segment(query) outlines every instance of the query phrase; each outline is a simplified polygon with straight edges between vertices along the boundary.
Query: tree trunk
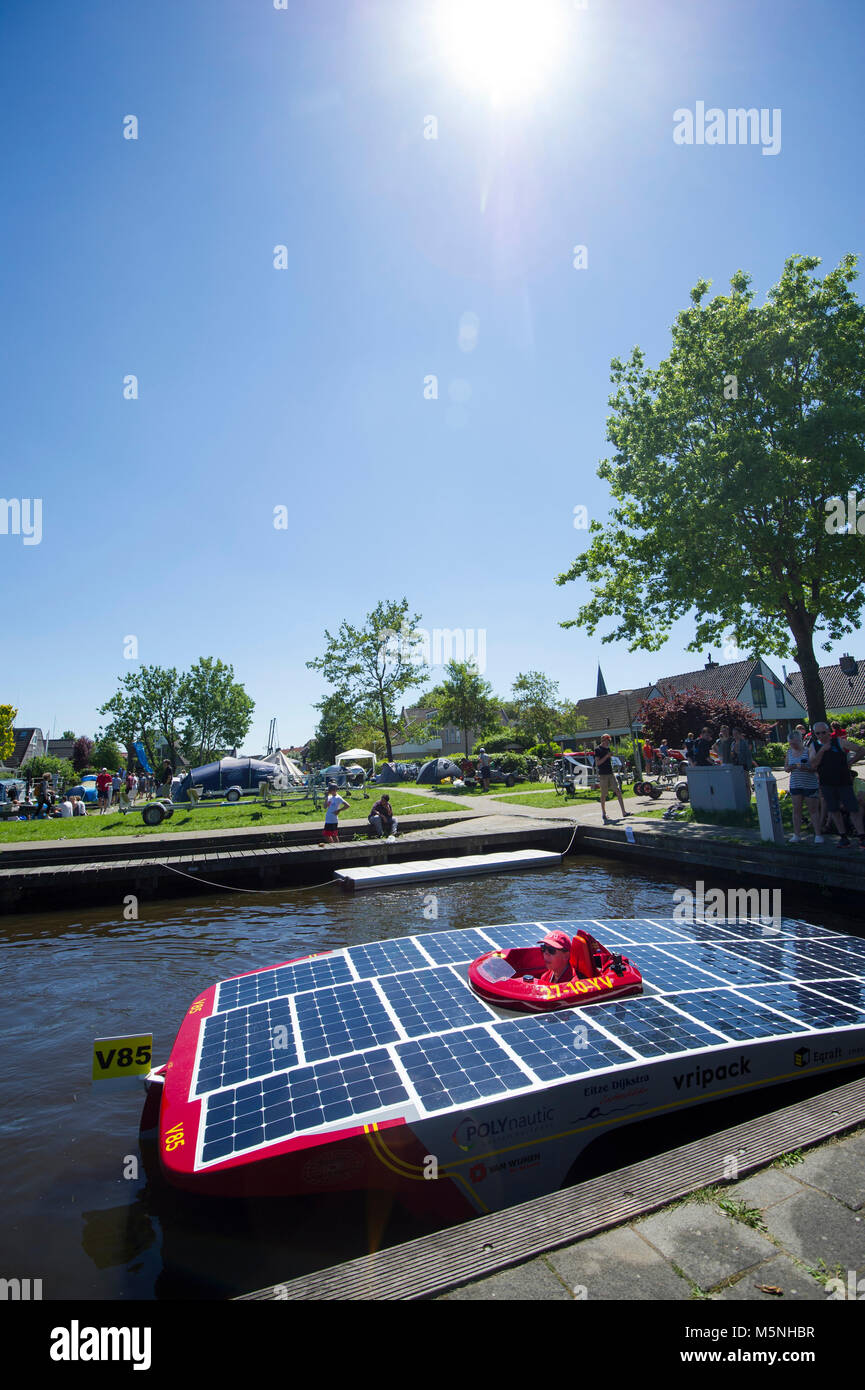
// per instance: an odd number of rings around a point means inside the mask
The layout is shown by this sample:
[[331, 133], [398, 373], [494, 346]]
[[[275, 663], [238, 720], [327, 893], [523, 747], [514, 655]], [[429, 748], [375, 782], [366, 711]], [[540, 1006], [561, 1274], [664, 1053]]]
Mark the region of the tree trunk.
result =
[[817, 722], [826, 722], [825, 694], [819, 672], [819, 666], [813, 650], [813, 632], [803, 623], [794, 618], [790, 624], [796, 647], [796, 654], [803, 681], [805, 701], [811, 727]]
[[383, 692], [380, 689], [380, 705], [382, 717], [383, 729], [385, 739], [387, 754], [387, 761], [392, 762], [392, 754], [390, 734]]

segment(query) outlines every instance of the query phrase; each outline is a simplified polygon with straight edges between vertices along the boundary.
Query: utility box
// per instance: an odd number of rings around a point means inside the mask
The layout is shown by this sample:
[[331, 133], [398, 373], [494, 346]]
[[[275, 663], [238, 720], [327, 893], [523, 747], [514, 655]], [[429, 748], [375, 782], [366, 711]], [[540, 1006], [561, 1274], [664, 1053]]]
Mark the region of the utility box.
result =
[[776, 780], [770, 768], [766, 767], [757, 767], [754, 773], [755, 794], [762, 840], [783, 843], [785, 839]]
[[687, 778], [690, 803], [694, 810], [743, 812], [747, 810], [750, 800], [743, 767], [731, 764], [701, 767], [687, 766]]

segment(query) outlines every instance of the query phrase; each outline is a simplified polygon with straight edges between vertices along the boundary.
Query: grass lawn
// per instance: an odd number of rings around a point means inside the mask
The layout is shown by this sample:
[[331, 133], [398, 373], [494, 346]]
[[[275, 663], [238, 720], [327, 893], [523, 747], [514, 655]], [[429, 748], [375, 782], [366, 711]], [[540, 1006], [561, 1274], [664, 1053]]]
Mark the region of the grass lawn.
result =
[[[275, 827], [282, 825], [324, 825], [324, 807], [314, 808], [311, 800], [305, 800], [267, 808], [260, 803], [243, 801], [227, 806], [212, 805], [193, 811], [178, 806], [171, 817], [155, 827], [145, 827], [140, 812], [97, 814], [90, 813], [85, 817], [31, 821], [15, 821], [0, 823], [0, 843], [87, 838], [109, 838], [223, 829]], [[462, 811], [466, 808], [453, 802], [421, 798], [409, 791], [392, 791], [388, 794], [397, 817]], [[377, 798], [372, 793], [366, 801], [360, 794], [348, 796], [349, 807], [342, 812], [342, 821], [365, 818]]]
[[[526, 794], [522, 791], [513, 791], [496, 794], [494, 800], [505, 800], [511, 803], [543, 808], [562, 808], [582, 802], [600, 802], [600, 795], [597, 790], [579, 789], [574, 796], [565, 796], [557, 794], [547, 783], [544, 791]], [[615, 802], [615, 795], [608, 795], [608, 802]]]

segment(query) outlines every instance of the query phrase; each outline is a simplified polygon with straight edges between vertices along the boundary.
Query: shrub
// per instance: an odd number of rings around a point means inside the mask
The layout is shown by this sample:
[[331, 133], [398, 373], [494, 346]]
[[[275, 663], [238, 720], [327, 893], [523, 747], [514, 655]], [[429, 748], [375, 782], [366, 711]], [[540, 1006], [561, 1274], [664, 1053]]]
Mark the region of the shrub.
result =
[[525, 750], [527, 757], [532, 757], [539, 761], [546, 762], [551, 761], [561, 756], [561, 750], [558, 744], [550, 743], [539, 743]]
[[528, 780], [528, 765], [531, 760], [524, 754], [510, 752], [501, 754], [491, 759], [494, 766], [502, 772], [515, 774], [519, 780]]
[[757, 765], [762, 765], [774, 768], [780, 768], [784, 766], [787, 748], [787, 744], [778, 742], [769, 742], [756, 750], [754, 757]]
[[472, 750], [472, 755], [476, 756], [482, 747], [490, 754], [512, 750], [516, 744], [517, 749], [524, 750], [530, 741], [529, 739], [521, 736], [513, 730], [508, 732], [498, 733], [477, 740]]
[[66, 760], [49, 756], [38, 756], [30, 759], [20, 768], [20, 775], [25, 778], [29, 776], [33, 781], [40, 778], [46, 773], [51, 773], [54, 784], [62, 787], [75, 784], [76, 776], [72, 763]]

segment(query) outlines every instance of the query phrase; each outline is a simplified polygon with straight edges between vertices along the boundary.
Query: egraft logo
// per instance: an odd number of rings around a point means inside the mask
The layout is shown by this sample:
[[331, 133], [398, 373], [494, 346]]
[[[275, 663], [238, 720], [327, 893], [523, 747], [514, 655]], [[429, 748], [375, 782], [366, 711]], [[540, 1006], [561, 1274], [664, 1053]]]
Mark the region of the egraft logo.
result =
[[705, 1089], [713, 1082], [750, 1074], [750, 1060], [742, 1053], [738, 1061], [728, 1064], [723, 1064], [715, 1068], [698, 1068], [691, 1072], [673, 1077], [674, 1083], [677, 1090], [686, 1089]]
[[794, 1064], [798, 1067], [805, 1067], [813, 1063], [817, 1065], [838, 1060], [842, 1055], [842, 1049], [838, 1047], [830, 1051], [821, 1051], [813, 1050], [807, 1047], [803, 1047], [794, 1052]]

